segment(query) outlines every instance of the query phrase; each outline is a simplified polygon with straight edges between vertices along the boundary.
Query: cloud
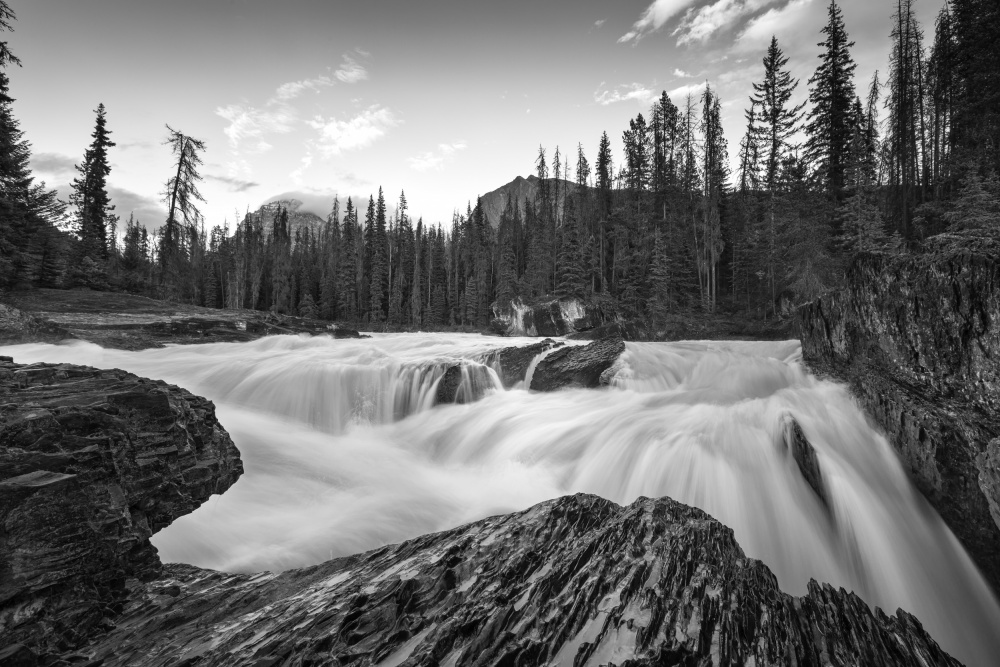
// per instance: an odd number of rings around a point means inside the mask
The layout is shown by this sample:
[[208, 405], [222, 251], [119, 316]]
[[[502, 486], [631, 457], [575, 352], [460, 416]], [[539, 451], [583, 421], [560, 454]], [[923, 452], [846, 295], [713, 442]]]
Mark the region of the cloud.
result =
[[[368, 71], [349, 53], [345, 53], [340, 67], [334, 72], [334, 76], [341, 82], [349, 84], [356, 83], [360, 81], [368, 79]], [[366, 52], [356, 50], [355, 53], [367, 56]]]
[[290, 177], [295, 184], [301, 186], [304, 173], [312, 164], [313, 160], [312, 152], [308, 152], [301, 160], [299, 168], [290, 173]]
[[678, 14], [694, 2], [694, 0], [654, 0], [633, 25], [631, 29], [618, 39], [618, 43], [636, 42], [649, 33], [659, 30], [669, 19]]
[[599, 28], [600, 28], [605, 24], [607, 19], [601, 19], [594, 22], [594, 27]]
[[772, 36], [783, 37], [795, 32], [798, 26], [812, 17], [811, 13], [813, 0], [792, 0], [783, 6], [774, 8], [750, 20], [740, 33], [736, 41], [736, 48], [743, 50], [765, 50]]
[[205, 175], [206, 180], [215, 181], [223, 184], [229, 186], [229, 191], [234, 192], [244, 192], [248, 190], [259, 186], [259, 183], [247, 180], [231, 177], [211, 175]]
[[649, 103], [659, 95], [656, 91], [645, 87], [638, 83], [633, 83], [628, 85], [620, 86], [613, 90], [599, 90], [594, 93], [594, 101], [601, 105], [605, 106], [616, 103], [633, 100], [643, 103]]
[[166, 209], [160, 200], [133, 192], [124, 188], [109, 185], [107, 189], [110, 199], [116, 208], [115, 213], [120, 217], [122, 226], [131, 214], [148, 228], [152, 229], [161, 226], [166, 218]]
[[679, 108], [682, 102], [689, 94], [691, 95], [700, 94], [704, 89], [706, 85], [706, 81], [701, 83], [684, 85], [668, 91], [668, 96], [673, 100], [678, 100], [677, 105]]
[[[289, 105], [269, 103], [269, 107], [260, 108], [239, 104], [233, 104], [217, 108], [215, 114], [230, 122], [228, 126], [223, 130], [228, 138], [231, 149], [237, 154], [241, 152], [256, 154], [265, 153], [273, 146], [263, 139], [265, 134], [278, 134], [290, 132], [297, 119], [297, 112]], [[248, 148], [244, 148], [244, 144], [251, 143]]]
[[716, 32], [730, 28], [741, 19], [754, 13], [779, 0], [718, 0], [711, 4], [703, 6], [696, 10], [692, 9], [686, 13], [684, 18], [673, 34], [679, 35], [677, 45], [692, 44], [698, 42], [704, 42]]
[[368, 146], [386, 134], [388, 130], [400, 123], [391, 110], [376, 104], [369, 107], [351, 119], [343, 121], [332, 118], [326, 119], [318, 115], [307, 123], [314, 129], [319, 131], [318, 147], [325, 157], [337, 156], [344, 151], [356, 150]]
[[30, 167], [33, 172], [44, 174], [53, 179], [66, 179], [77, 176], [77, 172], [75, 168], [76, 160], [63, 154], [42, 152], [31, 155], [29, 163]]
[[418, 156], [409, 158], [408, 161], [413, 169], [417, 171], [441, 170], [446, 162], [450, 161], [458, 151], [466, 150], [467, 144], [463, 141], [451, 144], [440, 143], [437, 150], [426, 152]]
[[690, 78], [694, 75], [677, 68], [673, 71], [673, 76], [681, 78]]

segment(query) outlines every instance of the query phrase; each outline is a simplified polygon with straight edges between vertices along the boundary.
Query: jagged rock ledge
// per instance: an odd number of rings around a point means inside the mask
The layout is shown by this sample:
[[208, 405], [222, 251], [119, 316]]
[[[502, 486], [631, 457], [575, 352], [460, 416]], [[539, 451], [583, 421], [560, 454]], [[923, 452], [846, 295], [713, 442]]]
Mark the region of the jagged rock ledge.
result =
[[994, 251], [964, 249], [944, 238], [924, 254], [898, 257], [873, 254], [858, 256], [847, 273], [847, 288], [802, 307], [797, 314], [804, 361], [815, 371], [846, 382], [865, 410], [882, 427], [919, 489], [943, 517], [996, 590], [1000, 594], [1000, 411], [1000, 264]]
[[165, 382], [143, 379], [126, 372], [62, 364], [18, 365], [8, 357], [0, 357], [0, 604], [0, 661], [15, 659], [2, 650], [5, 645], [20, 644], [22, 653], [57, 654], [78, 645], [97, 629], [108, 627], [126, 603], [127, 580], [151, 580], [161, 575], [161, 563], [148, 538], [180, 516], [190, 513], [213, 494], [227, 490], [243, 472], [240, 454], [217, 420], [213, 403]]
[[851, 593], [811, 582], [806, 596], [796, 598], [781, 592], [773, 575], [761, 562], [745, 557], [730, 530], [701, 511], [670, 500], [641, 498], [626, 508], [587, 494], [547, 501], [525, 511], [497, 517], [305, 569], [252, 575], [226, 574], [183, 565], [166, 565], [163, 579], [147, 584], [132, 583], [132, 595], [115, 627], [76, 652], [80, 659], [104, 665], [384, 665], [593, 665], [798, 664], [959, 665], [929, 637], [916, 618], [900, 610], [890, 618]]

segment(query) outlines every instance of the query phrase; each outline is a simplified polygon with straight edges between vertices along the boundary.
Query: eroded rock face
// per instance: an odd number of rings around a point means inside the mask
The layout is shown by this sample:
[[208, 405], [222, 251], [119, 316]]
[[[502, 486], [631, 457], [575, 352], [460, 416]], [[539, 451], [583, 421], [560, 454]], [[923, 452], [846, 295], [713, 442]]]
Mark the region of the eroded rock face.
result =
[[801, 308], [798, 315], [804, 361], [814, 369], [849, 383], [857, 399], [887, 434], [916, 484], [963, 543], [996, 591], [1000, 591], [1000, 360], [1000, 267], [996, 255], [943, 248], [922, 255], [898, 257], [864, 254], [849, 269], [847, 288]]
[[619, 336], [596, 341], [584, 346], [569, 346], [556, 350], [539, 361], [532, 377], [530, 389], [540, 391], [549, 391], [570, 387], [593, 388], [609, 384], [611, 372], [625, 348], [624, 342]]
[[495, 319], [493, 327], [498, 333], [515, 336], [561, 336], [590, 330], [618, 319], [618, 314], [613, 307], [576, 298], [568, 297], [526, 304], [517, 299], [511, 303], [493, 305]]
[[729, 529], [702, 512], [665, 498], [638, 500], [626, 508], [587, 494], [542, 503], [524, 512], [501, 516], [318, 566], [279, 574], [229, 575], [182, 565], [166, 565], [164, 579], [136, 588], [116, 627], [78, 652], [105, 665], [399, 665], [546, 665], [828, 665], [958, 665], [927, 635], [917, 620], [902, 610], [890, 618], [847, 592], [811, 582], [807, 596], [794, 598], [781, 592], [773, 575], [761, 562], [745, 557]]
[[238, 450], [216, 419], [212, 402], [162, 382], [144, 379], [120, 370], [103, 370], [66, 364], [17, 365], [8, 357], [0, 357], [0, 637], [0, 647], [20, 642], [41, 655], [73, 647], [120, 612], [125, 600], [127, 578], [150, 580], [161, 574], [161, 565], [149, 537], [209, 498], [228, 489], [243, 472]]
[[525, 380], [527, 372], [532, 362], [539, 355], [551, 349], [563, 346], [563, 342], [557, 342], [551, 339], [546, 339], [536, 343], [526, 346], [502, 348], [489, 356], [485, 361], [498, 369], [498, 374], [504, 387], [508, 389]]

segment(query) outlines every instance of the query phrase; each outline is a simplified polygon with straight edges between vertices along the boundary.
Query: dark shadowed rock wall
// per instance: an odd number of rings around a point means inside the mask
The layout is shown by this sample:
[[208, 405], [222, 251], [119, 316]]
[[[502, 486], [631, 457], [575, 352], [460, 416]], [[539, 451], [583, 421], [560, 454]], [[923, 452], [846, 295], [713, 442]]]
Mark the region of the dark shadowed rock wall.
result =
[[123, 371], [53, 364], [17, 365], [8, 357], [0, 357], [0, 648], [18, 642], [41, 654], [62, 651], [78, 644], [96, 629], [109, 625], [124, 605], [127, 579], [150, 580], [160, 576], [162, 567], [149, 537], [179, 517], [191, 512], [210, 496], [227, 490], [242, 473], [241, 456], [217, 420], [212, 402], [165, 383], [140, 378]]
[[939, 247], [923, 255], [905, 256], [862, 255], [849, 268], [846, 288], [801, 308], [798, 315], [804, 361], [815, 370], [849, 383], [855, 396], [892, 442], [915, 483], [957, 535], [996, 590], [1000, 591], [1000, 394], [1000, 265], [996, 254]]

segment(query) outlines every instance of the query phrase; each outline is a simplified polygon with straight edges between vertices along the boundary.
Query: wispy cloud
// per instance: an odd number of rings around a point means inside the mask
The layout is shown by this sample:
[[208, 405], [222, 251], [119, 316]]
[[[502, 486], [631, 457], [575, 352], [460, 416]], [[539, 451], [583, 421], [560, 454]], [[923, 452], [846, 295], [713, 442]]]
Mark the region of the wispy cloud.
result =
[[397, 119], [391, 110], [376, 104], [369, 107], [347, 121], [318, 116], [306, 122], [314, 129], [319, 131], [318, 148], [325, 157], [337, 156], [344, 151], [356, 150], [367, 146], [385, 135], [389, 129], [398, 125], [401, 121]]
[[351, 84], [368, 79], [368, 73], [365, 67], [359, 63], [355, 56], [368, 56], [367, 52], [356, 49], [354, 53], [345, 53], [340, 67], [334, 72], [334, 76], [341, 82]]
[[269, 103], [267, 107], [261, 108], [243, 104], [233, 104], [217, 108], [216, 114], [230, 123], [223, 131], [228, 138], [231, 149], [236, 153], [259, 154], [266, 152], [273, 146], [264, 139], [264, 134], [283, 134], [291, 131], [297, 119], [297, 113], [290, 105], [278, 103]]
[[[218, 107], [214, 113], [230, 123], [224, 130], [234, 155], [238, 158], [244, 155], [264, 154], [273, 147], [265, 137], [269, 135], [290, 133], [299, 123], [299, 114], [292, 102], [307, 91], [319, 92], [322, 88], [334, 86], [339, 83], [352, 84], [368, 78], [368, 72], [358, 59], [368, 57], [369, 53], [358, 48], [353, 51], [343, 54], [341, 64], [337, 70], [311, 78], [282, 83], [262, 106], [254, 106], [246, 103], [234, 104]], [[239, 162], [242, 172], [247, 164], [245, 160]]]
[[744, 18], [779, 0], [718, 0], [713, 3], [701, 7], [696, 10], [692, 9], [688, 10], [679, 26], [674, 30], [673, 34], [678, 36], [678, 45], [690, 44], [707, 41], [715, 33], [732, 28]]
[[606, 23], [607, 19], [601, 19], [594, 22], [594, 27], [596, 28], [600, 28]]
[[681, 78], [690, 78], [694, 75], [678, 68], [675, 68], [673, 72], [673, 76]]
[[744, 51], [755, 50], [764, 51], [772, 35], [777, 36], [779, 40], [783, 37], [787, 38], [793, 34], [798, 26], [812, 17], [813, 7], [813, 0], [792, 0], [783, 6], [773, 8], [762, 14], [750, 20], [740, 33], [735, 45], [738, 50]]
[[426, 152], [418, 156], [409, 158], [408, 161], [413, 169], [417, 171], [441, 170], [446, 162], [450, 161], [457, 152], [467, 149], [467, 142], [461, 141], [455, 143], [447, 144], [445, 143], [439, 144], [436, 150]]
[[638, 83], [634, 83], [626, 85], [619, 86], [612, 90], [603, 90], [599, 88], [594, 94], [594, 100], [599, 104], [605, 106], [619, 102], [636, 101], [643, 103], [648, 103], [657, 97], [658, 93], [654, 90], [646, 87]]
[[136, 219], [143, 223], [148, 227], [157, 227], [162, 224], [166, 217], [166, 210], [162, 203], [154, 198], [139, 194], [126, 189], [109, 184], [107, 188], [108, 194], [116, 209], [116, 213], [126, 219], [130, 214], [134, 214]]
[[65, 179], [77, 174], [75, 167], [76, 161], [72, 157], [56, 153], [41, 152], [33, 154], [30, 159], [30, 166], [32, 171], [44, 174], [54, 179]]
[[668, 96], [673, 100], [678, 100], [677, 105], [681, 106], [680, 102], [684, 100], [689, 94], [693, 96], [702, 92], [706, 85], [706, 81], [694, 84], [688, 84], [668, 91]]
[[670, 19], [679, 14], [694, 2], [694, 0], [654, 0], [633, 25], [631, 29], [618, 39], [618, 43], [636, 42], [648, 34], [659, 30]]
[[234, 192], [244, 192], [248, 190], [259, 186], [260, 184], [256, 182], [233, 177], [221, 176], [208, 174], [204, 177], [208, 180], [218, 182], [228, 186], [229, 191]]

